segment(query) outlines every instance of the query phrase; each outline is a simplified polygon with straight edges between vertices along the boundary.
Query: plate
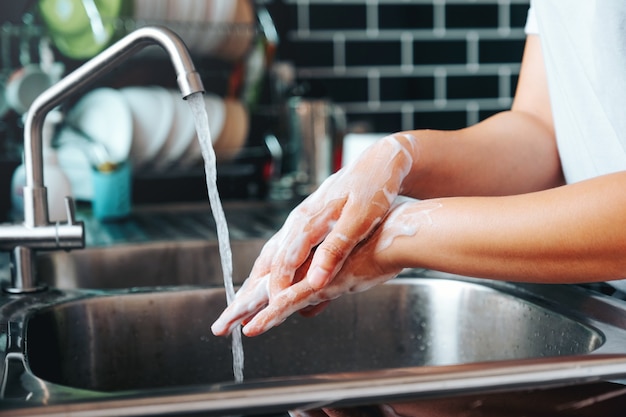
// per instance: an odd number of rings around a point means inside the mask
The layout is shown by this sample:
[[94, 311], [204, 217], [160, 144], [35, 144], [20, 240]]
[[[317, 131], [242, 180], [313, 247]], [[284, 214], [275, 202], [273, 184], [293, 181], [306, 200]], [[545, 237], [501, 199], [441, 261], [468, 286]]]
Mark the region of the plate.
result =
[[155, 87], [126, 87], [119, 90], [131, 109], [134, 130], [130, 152], [130, 157], [135, 171], [140, 171], [153, 162], [156, 156], [167, 140], [171, 129], [174, 117], [174, 103], [170, 96], [165, 88], [153, 86]]
[[128, 159], [133, 137], [133, 122], [131, 110], [123, 96], [118, 90], [110, 88], [98, 88], [86, 94], [69, 111], [67, 117], [68, 122], [86, 134], [92, 140], [103, 145], [108, 151], [112, 163], [124, 162]]
[[60, 130], [58, 134], [59, 143], [66, 143], [59, 148], [56, 152], [59, 164], [70, 182], [73, 197], [78, 200], [83, 201], [91, 201], [93, 197], [92, 169], [89, 159], [84, 150], [74, 144], [76, 140], [82, 140], [82, 137], [77, 136], [77, 133], [66, 127]]
[[[207, 93], [204, 97], [205, 105], [207, 113], [212, 143], [215, 143], [221, 134], [224, 124], [225, 116], [225, 108], [223, 100], [216, 95]], [[194, 131], [193, 139], [178, 162], [178, 168], [183, 170], [193, 168], [202, 161], [202, 157], [201, 148], [197, 136]]]
[[152, 168], [156, 170], [164, 170], [174, 165], [181, 157], [189, 146], [192, 140], [195, 140], [195, 126], [191, 112], [187, 103], [182, 98], [179, 90], [170, 90], [168, 91], [174, 104], [174, 116], [172, 126], [167, 140], [155, 158]]

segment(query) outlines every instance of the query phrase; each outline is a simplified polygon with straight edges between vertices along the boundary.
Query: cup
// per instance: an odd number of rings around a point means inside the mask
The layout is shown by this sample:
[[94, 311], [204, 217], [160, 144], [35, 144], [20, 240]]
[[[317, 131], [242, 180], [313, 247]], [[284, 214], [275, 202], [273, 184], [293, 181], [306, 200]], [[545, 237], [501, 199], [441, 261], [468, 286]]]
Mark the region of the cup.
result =
[[97, 219], [106, 221], [123, 219], [129, 215], [131, 211], [132, 187], [132, 174], [131, 165], [128, 161], [120, 164], [103, 164], [104, 166], [97, 167], [92, 172], [93, 190], [92, 208], [93, 216]]
[[27, 64], [10, 75], [5, 86], [5, 97], [9, 106], [19, 114], [23, 114], [27, 112], [30, 106], [39, 95], [53, 84], [53, 81], [49, 74], [44, 71], [38, 64]]
[[341, 108], [326, 99], [308, 99], [300, 97], [293, 97], [287, 103], [287, 126], [286, 141], [282, 144], [283, 150], [283, 158], [282, 175], [293, 178], [296, 194], [307, 195], [314, 191], [320, 184], [334, 172], [340, 168], [341, 158], [341, 143], [346, 124], [345, 115]]

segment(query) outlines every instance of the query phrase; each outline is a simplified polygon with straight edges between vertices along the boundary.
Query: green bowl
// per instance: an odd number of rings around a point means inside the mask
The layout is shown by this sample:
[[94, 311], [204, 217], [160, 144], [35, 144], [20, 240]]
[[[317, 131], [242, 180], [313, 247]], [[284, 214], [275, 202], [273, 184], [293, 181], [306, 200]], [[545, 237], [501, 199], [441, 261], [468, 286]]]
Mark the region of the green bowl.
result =
[[93, 26], [86, 9], [84, 0], [40, 0], [39, 7], [43, 19], [53, 41], [58, 50], [67, 57], [75, 59], [84, 59], [91, 58], [109, 45], [116, 35], [115, 20], [128, 13], [132, 2], [121, 0], [92, 0], [98, 12], [102, 25], [99, 32], [97, 23]]

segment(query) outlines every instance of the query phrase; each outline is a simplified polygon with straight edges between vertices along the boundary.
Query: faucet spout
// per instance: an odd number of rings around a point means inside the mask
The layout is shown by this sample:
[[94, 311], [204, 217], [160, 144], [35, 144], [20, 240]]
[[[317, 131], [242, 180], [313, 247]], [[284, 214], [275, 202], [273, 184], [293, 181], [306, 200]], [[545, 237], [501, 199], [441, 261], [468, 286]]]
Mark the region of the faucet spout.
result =
[[65, 77], [40, 95], [32, 104], [27, 115], [24, 130], [24, 157], [26, 176], [26, 186], [24, 190], [24, 223], [30, 227], [43, 226], [49, 224], [46, 191], [43, 182], [42, 142], [41, 135], [44, 120], [48, 112], [79, 91], [101, 75], [109, 71], [131, 56], [152, 43], [161, 46], [168, 54], [176, 73], [178, 85], [183, 98], [197, 92], [204, 92], [203, 83], [193, 64], [187, 48], [179, 36], [167, 28], [150, 26], [137, 29], [115, 43]]
[[36, 291], [42, 288], [35, 283], [34, 258], [34, 250], [75, 249], [84, 248], [84, 226], [82, 222], [75, 221], [73, 200], [67, 198], [66, 203], [68, 214], [68, 224], [50, 224], [47, 200], [47, 192], [43, 179], [42, 129], [46, 115], [65, 100], [78, 92], [100, 76], [114, 68], [120, 63], [148, 45], [155, 44], [161, 46], [167, 53], [176, 71], [177, 81], [183, 98], [198, 92], [205, 92], [200, 76], [195, 68], [185, 45], [178, 35], [166, 28], [158, 27], [145, 27], [136, 30], [118, 41], [78, 68], [45, 91], [34, 100], [27, 114], [24, 129], [24, 161], [26, 176], [26, 184], [24, 188], [24, 221], [22, 225], [0, 226], [0, 250], [13, 251], [13, 267], [12, 286], [4, 290], [14, 293], [23, 293]]

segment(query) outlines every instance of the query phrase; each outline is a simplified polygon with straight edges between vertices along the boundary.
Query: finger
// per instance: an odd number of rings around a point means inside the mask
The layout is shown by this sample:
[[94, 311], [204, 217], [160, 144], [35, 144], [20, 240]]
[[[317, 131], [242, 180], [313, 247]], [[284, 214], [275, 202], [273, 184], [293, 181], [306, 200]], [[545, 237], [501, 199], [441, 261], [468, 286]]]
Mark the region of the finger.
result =
[[331, 231], [335, 223], [341, 214], [346, 201], [345, 197], [328, 201], [315, 213], [306, 212], [310, 209], [301, 209], [285, 226], [289, 228], [282, 237], [282, 241], [273, 262], [272, 275], [270, 282], [270, 294], [275, 294], [286, 288], [293, 283], [295, 271], [302, 266], [309, 256], [312, 249], [320, 243]]
[[247, 336], [253, 337], [261, 334], [285, 321], [290, 315], [312, 304], [318, 304], [322, 301], [316, 297], [315, 292], [304, 280], [282, 291], [272, 298], [267, 306], [255, 315], [243, 328], [243, 333]]
[[251, 319], [268, 304], [269, 298], [267, 287], [267, 283], [269, 275], [258, 279], [248, 279], [237, 293], [234, 300], [222, 313], [210, 328], [215, 336], [225, 336], [229, 334], [239, 325]]
[[340, 269], [345, 261], [356, 246], [370, 235], [374, 229], [382, 220], [389, 208], [388, 197], [381, 190], [370, 203], [369, 209], [364, 215], [362, 204], [347, 204], [336, 224], [316, 249], [307, 278], [310, 285], [314, 288], [319, 289], [329, 284]]
[[[330, 301], [326, 301], [316, 305], [311, 305], [304, 308], [299, 311], [299, 314], [305, 317], [313, 317], [317, 315], [323, 311], [329, 302]], [[306, 276], [309, 267], [312, 260], [313, 251], [309, 256], [305, 262], [296, 272], [294, 278], [294, 283], [297, 283], [303, 280]]]
[[263, 246], [258, 257], [257, 258], [254, 263], [249, 276], [249, 279], [261, 278], [266, 275], [271, 271], [271, 267], [278, 248], [282, 240], [282, 236], [285, 231], [281, 229], [273, 235]]

